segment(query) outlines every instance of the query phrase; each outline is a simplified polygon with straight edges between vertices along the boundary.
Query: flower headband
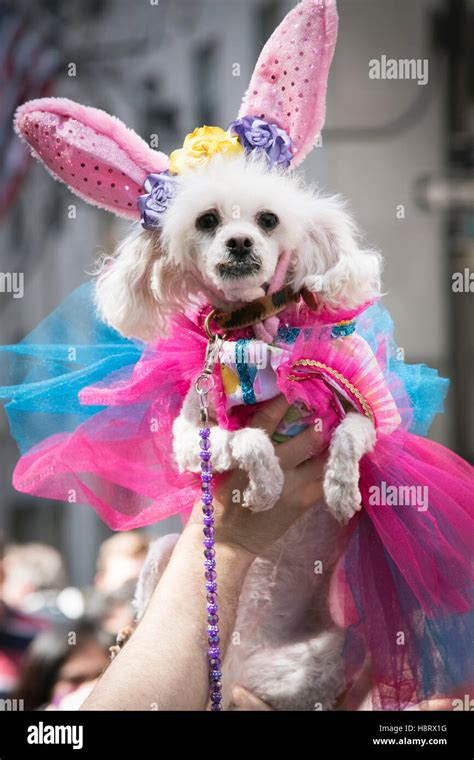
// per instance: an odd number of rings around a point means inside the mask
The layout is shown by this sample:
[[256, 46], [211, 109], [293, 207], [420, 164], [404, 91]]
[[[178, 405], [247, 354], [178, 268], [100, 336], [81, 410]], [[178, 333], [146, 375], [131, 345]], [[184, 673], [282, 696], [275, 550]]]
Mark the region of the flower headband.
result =
[[217, 154], [223, 154], [231, 156], [243, 153], [257, 152], [266, 155], [270, 166], [288, 167], [293, 157], [292, 142], [288, 134], [276, 124], [270, 124], [260, 117], [245, 116], [232, 122], [229, 126], [227, 132], [218, 127], [204, 126], [196, 129], [185, 138], [183, 148], [170, 153], [169, 171], [159, 174], [155, 173], [148, 175], [144, 183], [145, 194], [141, 195], [137, 204], [141, 215], [142, 225], [146, 230], [152, 230], [160, 227], [163, 215], [167, 209], [174, 194], [174, 177], [183, 171], [204, 165]]

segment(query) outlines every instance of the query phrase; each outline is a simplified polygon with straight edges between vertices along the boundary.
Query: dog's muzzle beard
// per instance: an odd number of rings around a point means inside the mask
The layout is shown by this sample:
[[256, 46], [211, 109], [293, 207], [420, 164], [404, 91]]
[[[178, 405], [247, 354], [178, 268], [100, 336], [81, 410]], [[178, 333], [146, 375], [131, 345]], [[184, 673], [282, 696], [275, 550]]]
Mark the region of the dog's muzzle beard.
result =
[[232, 258], [220, 263], [216, 266], [216, 270], [219, 276], [222, 280], [226, 280], [239, 279], [255, 275], [261, 270], [262, 266], [261, 260], [255, 256], [251, 255], [241, 259], [236, 259]]

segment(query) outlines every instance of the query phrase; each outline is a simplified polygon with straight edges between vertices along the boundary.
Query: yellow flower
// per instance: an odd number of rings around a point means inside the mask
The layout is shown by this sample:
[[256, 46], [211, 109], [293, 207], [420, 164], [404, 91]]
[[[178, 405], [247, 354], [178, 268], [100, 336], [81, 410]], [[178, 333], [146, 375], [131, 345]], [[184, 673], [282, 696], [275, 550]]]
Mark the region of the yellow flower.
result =
[[244, 149], [241, 144], [238, 137], [230, 135], [222, 129], [218, 127], [203, 126], [195, 130], [185, 138], [183, 148], [173, 151], [170, 156], [169, 171], [173, 174], [180, 174], [183, 170], [194, 168], [205, 163], [218, 153], [225, 153], [231, 155], [236, 155], [242, 153]]

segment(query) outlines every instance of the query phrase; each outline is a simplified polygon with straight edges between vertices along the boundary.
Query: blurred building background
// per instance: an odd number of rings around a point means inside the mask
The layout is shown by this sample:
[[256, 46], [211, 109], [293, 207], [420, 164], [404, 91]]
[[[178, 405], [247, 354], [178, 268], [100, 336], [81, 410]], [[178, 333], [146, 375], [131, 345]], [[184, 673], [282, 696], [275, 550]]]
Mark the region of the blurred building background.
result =
[[[339, 0], [340, 34], [329, 85], [328, 114], [322, 142], [306, 163], [305, 173], [328, 191], [346, 195], [369, 243], [384, 252], [386, 302], [397, 324], [396, 336], [409, 362], [426, 362], [453, 379], [446, 416], [436, 421], [431, 435], [471, 459], [474, 453], [474, 415], [471, 395], [474, 382], [474, 316], [472, 292], [452, 293], [452, 272], [474, 272], [473, 117], [473, 7], [467, 0]], [[261, 47], [293, 2], [289, 0], [89, 0], [65, 4], [57, 0], [16, 0], [10, 4], [0, 1], [0, 159], [0, 272], [24, 272], [25, 292], [21, 300], [0, 292], [0, 343], [17, 342], [86, 279], [100, 250], [111, 251], [128, 226], [73, 197], [37, 164], [26, 165], [21, 146], [11, 130], [12, 107], [30, 97], [46, 94], [68, 97], [113, 113], [148, 140], [158, 134], [160, 149], [166, 152], [180, 146], [185, 135], [203, 123], [225, 126], [235, 117]], [[1, 411], [0, 531], [11, 541], [42, 541], [60, 548], [72, 584], [88, 584], [93, 576], [98, 544], [110, 533], [89, 507], [41, 501], [14, 492], [9, 481], [18, 454]], [[370, 79], [369, 61], [382, 58], [428, 60], [429, 74], [426, 85], [411, 79]], [[77, 206], [77, 219], [68, 218], [68, 204]], [[170, 525], [161, 525], [152, 531], [168, 532]]]

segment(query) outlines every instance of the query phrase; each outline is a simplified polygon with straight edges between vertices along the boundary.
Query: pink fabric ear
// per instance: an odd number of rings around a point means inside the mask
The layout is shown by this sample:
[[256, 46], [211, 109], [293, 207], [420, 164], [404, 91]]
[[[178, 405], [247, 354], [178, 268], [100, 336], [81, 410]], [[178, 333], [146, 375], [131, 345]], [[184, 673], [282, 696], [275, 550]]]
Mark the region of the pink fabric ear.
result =
[[130, 219], [138, 219], [137, 198], [143, 191], [143, 182], [148, 174], [164, 172], [168, 167], [168, 156], [153, 150], [136, 134], [117, 119], [98, 109], [83, 106], [64, 98], [44, 98], [27, 102], [18, 109], [15, 118], [15, 127], [18, 134], [30, 147], [33, 155], [41, 160], [55, 178], [67, 184], [72, 191], [88, 202]]
[[335, 0], [302, 0], [286, 17], [267, 42], [259, 58], [238, 117], [257, 116], [286, 130], [292, 139], [294, 156], [292, 166], [300, 164], [311, 150], [322, 129], [325, 117], [327, 81], [337, 38], [338, 17]]

